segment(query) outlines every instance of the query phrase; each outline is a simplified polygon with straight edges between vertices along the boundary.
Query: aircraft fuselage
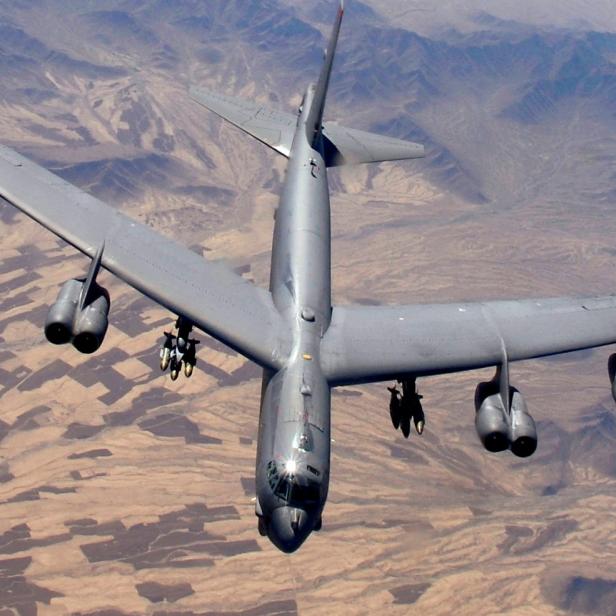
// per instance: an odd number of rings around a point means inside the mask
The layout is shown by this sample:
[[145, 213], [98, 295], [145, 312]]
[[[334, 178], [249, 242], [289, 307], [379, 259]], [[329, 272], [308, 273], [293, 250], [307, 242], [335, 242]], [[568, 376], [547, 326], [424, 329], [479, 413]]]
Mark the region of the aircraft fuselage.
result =
[[306, 126], [314, 91], [313, 85], [308, 90], [299, 116], [283, 190], [276, 214], [273, 244], [270, 288], [277, 308], [287, 321], [292, 332], [292, 350], [285, 366], [278, 373], [265, 372], [263, 379], [256, 472], [257, 510], [268, 536], [277, 547], [286, 552], [295, 551], [319, 524], [328, 493], [330, 454], [330, 387], [322, 373], [320, 362], [320, 341], [329, 324], [331, 313], [331, 245], [329, 192], [326, 167], [322, 153], [309, 142]]

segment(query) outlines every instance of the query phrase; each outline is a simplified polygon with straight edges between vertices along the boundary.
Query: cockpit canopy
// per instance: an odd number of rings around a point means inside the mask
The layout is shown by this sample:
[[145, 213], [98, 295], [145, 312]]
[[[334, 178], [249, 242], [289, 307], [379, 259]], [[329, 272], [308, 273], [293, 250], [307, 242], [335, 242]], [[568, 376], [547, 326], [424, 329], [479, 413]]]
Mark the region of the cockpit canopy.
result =
[[274, 461], [270, 461], [267, 466], [267, 476], [270, 487], [275, 495], [290, 505], [310, 505], [317, 504], [320, 500], [320, 483], [310, 478], [298, 469], [294, 461], [286, 464], [281, 464]]

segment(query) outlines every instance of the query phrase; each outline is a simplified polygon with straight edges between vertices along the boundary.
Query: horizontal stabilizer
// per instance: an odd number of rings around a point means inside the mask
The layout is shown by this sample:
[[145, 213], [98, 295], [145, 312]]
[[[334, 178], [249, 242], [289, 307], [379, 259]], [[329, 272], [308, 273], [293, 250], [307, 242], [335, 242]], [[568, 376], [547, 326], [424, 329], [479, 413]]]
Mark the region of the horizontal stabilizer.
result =
[[191, 98], [208, 109], [266, 145], [288, 158], [293, 140], [295, 130], [297, 123], [297, 115], [270, 110], [258, 103], [239, 98], [222, 95], [200, 87], [191, 87], [190, 92]]
[[[219, 94], [201, 87], [194, 87], [189, 90], [192, 99], [284, 156], [289, 157], [299, 116], [289, 113], [271, 110], [258, 103], [239, 98]], [[420, 158], [424, 156], [424, 149], [422, 145], [342, 126], [335, 122], [325, 122], [322, 130], [325, 160], [328, 167], [353, 164], [379, 162]]]
[[350, 164], [370, 163], [420, 158], [425, 156], [423, 145], [362, 131], [348, 128], [332, 122], [325, 122], [322, 133], [324, 142], [325, 161], [328, 167], [332, 167]]

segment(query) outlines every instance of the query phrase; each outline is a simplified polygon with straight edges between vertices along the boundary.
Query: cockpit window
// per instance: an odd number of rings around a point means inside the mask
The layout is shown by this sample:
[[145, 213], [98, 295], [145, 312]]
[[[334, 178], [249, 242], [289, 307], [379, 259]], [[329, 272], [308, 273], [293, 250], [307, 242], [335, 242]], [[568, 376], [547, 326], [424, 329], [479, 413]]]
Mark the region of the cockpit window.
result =
[[267, 476], [269, 484], [272, 490], [275, 491], [280, 479], [277, 468], [275, 462], [270, 461], [267, 466]]
[[299, 449], [303, 451], [310, 451], [311, 447], [310, 439], [308, 435], [309, 434], [303, 433], [300, 437], [298, 445], [298, 449]]
[[310, 481], [304, 485], [295, 482], [292, 487], [292, 500], [296, 502], [306, 502], [310, 503], [314, 502], [318, 502], [320, 492], [318, 484]]
[[291, 500], [291, 482], [288, 478], [284, 478], [280, 480], [275, 488], [274, 493], [279, 497], [288, 502]]
[[304, 476], [299, 476], [295, 473], [291, 474], [282, 469], [279, 470], [275, 462], [270, 462], [267, 466], [267, 472], [268, 482], [274, 494], [288, 503], [293, 504], [304, 504], [317, 503], [320, 498], [320, 485], [316, 482]]
[[320, 492], [320, 488], [317, 483], [310, 481], [304, 484], [299, 483], [296, 478], [287, 477], [282, 478], [275, 487], [274, 492], [278, 497], [283, 499], [288, 503], [296, 503], [300, 504], [309, 503], [315, 503], [319, 501]]
[[318, 477], [320, 474], [319, 470], [310, 465], [307, 465], [307, 469], [313, 474]]

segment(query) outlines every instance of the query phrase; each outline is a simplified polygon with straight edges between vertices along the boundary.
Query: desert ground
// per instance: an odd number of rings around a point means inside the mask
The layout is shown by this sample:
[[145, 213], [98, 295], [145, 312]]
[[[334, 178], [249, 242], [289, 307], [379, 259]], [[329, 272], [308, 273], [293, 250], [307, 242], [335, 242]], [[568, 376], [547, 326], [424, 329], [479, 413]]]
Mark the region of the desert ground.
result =
[[[343, 614], [478, 615], [616, 614], [616, 413], [606, 369], [612, 347], [512, 365], [512, 383], [522, 391], [539, 427], [539, 449], [530, 460], [484, 452], [474, 432], [474, 388], [491, 370], [422, 379], [419, 384], [427, 416], [426, 434], [405, 440], [389, 423], [387, 384], [340, 388], [333, 396], [332, 484], [322, 526], [295, 555], [283, 555], [258, 534], [254, 509], [254, 473], [261, 370], [203, 334], [194, 377], [173, 382], [158, 369], [158, 348], [175, 318], [104, 271], [99, 280], [112, 294], [110, 328], [101, 351], [89, 357], [44, 341], [45, 315], [65, 280], [85, 275], [89, 261], [5, 203], [0, 214], [0, 616], [71, 615], [243, 616]], [[616, 35], [564, 35], [563, 42], [537, 43], [539, 34], [499, 33], [522, 67], [512, 72], [506, 53], [495, 53], [489, 25], [477, 20], [488, 41], [451, 33], [451, 47], [411, 34], [408, 20], [391, 25], [399, 3], [348, 3], [349, 26], [341, 42], [338, 76], [332, 85], [331, 114], [360, 128], [380, 128], [396, 136], [428, 140], [428, 160], [331, 170], [334, 303], [400, 303], [615, 293], [616, 190], [613, 89]], [[273, 219], [286, 162], [187, 99], [186, 84], [196, 82], [289, 109], [318, 66], [310, 47], [329, 27], [331, 2], [317, 2], [312, 13], [294, 2], [209, 2], [205, 14], [193, 3], [148, 2], [134, 10], [112, 0], [73, 7], [52, 1], [0, 4], [0, 68], [5, 75], [0, 104], [0, 140], [209, 259], [221, 259], [258, 285], [267, 285]], [[556, 75], [561, 56], [570, 52], [577, 65], [602, 66], [592, 85], [568, 65], [566, 96]], [[464, 49], [467, 72], [450, 82], [434, 68], [454, 64], [455, 44]], [[396, 47], [392, 57], [349, 45], [371, 34]], [[405, 66], [407, 55], [422, 58], [417, 67], [385, 79], [383, 66]], [[374, 30], [364, 32], [352, 12], [355, 4]], [[539, 86], [528, 80], [539, 68], [546, 71]]]

